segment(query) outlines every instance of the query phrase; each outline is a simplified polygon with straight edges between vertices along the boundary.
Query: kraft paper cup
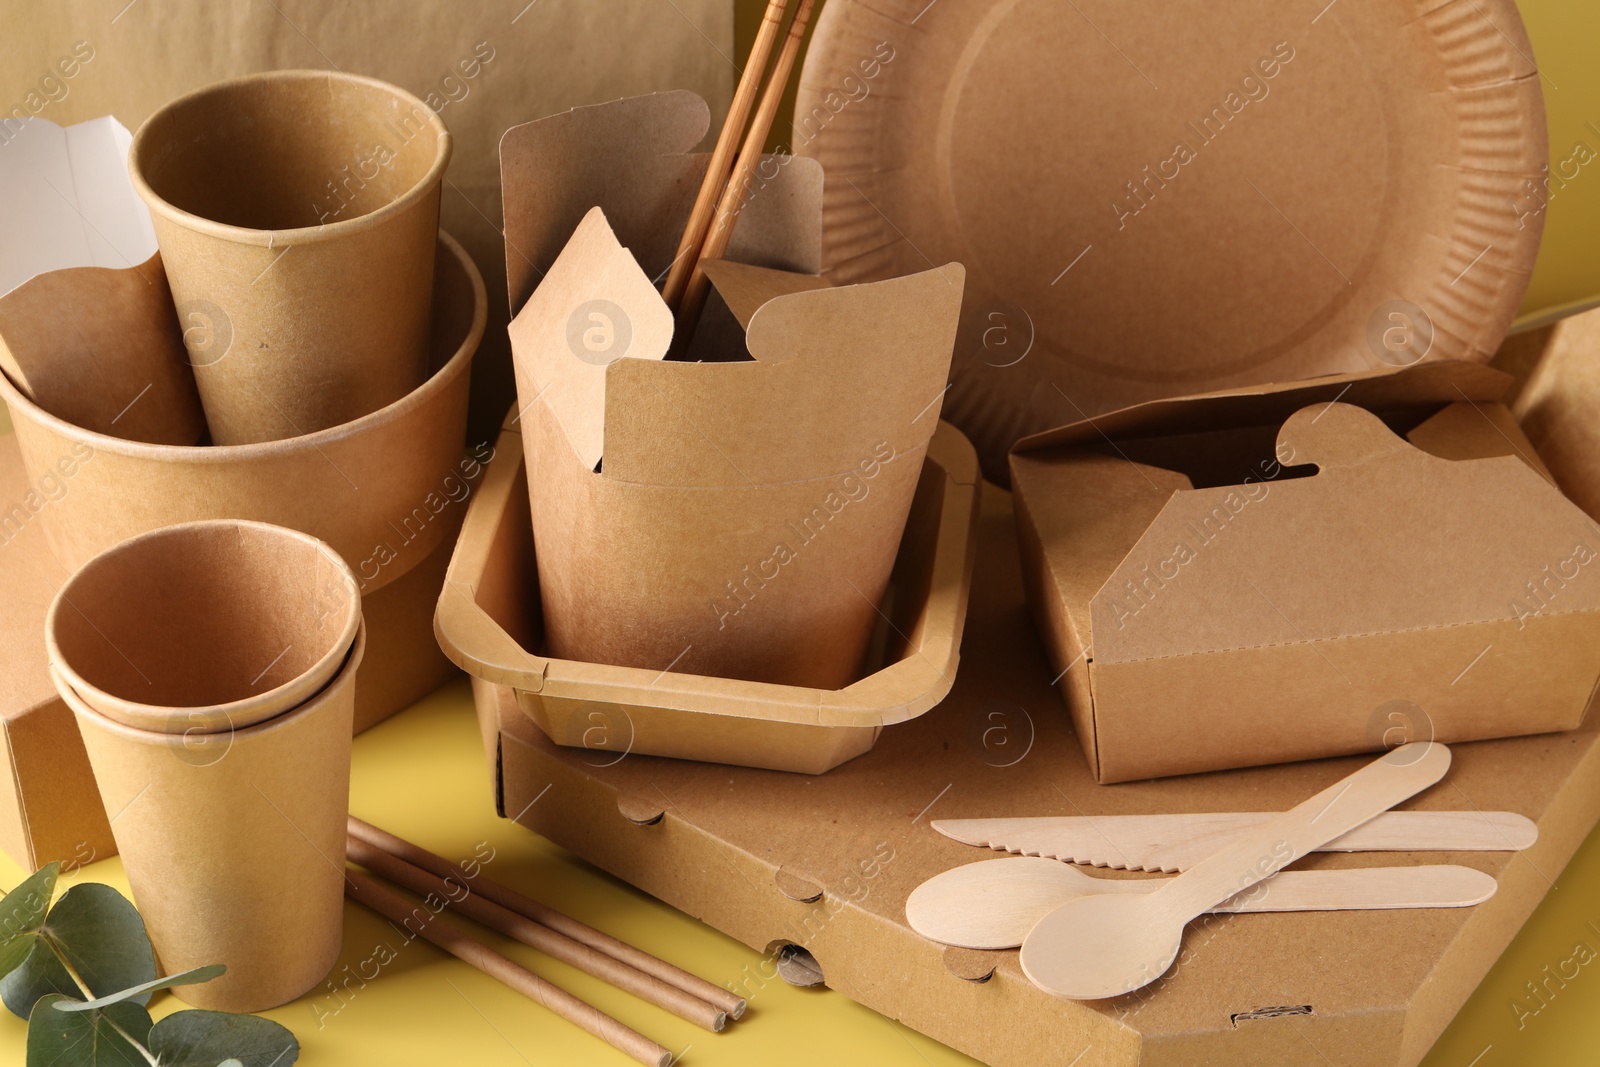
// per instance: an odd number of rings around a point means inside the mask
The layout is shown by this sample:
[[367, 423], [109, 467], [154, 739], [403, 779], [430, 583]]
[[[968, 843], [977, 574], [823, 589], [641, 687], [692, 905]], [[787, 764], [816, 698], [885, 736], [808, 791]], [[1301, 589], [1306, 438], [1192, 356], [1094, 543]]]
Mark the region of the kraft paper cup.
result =
[[254, 725], [299, 705], [324, 688], [346, 658], [362, 618], [359, 585], [348, 565], [320, 540], [298, 531], [258, 522], [215, 520], [165, 527], [127, 540], [91, 560], [62, 585], [46, 616], [46, 641], [51, 662], [87, 705], [108, 719], [143, 730], [211, 732]]
[[18, 523], [39, 522], [54, 556], [70, 571], [130, 536], [185, 521], [220, 518], [254, 519], [305, 531], [329, 543], [356, 571], [368, 594], [409, 573], [454, 532], [460, 493], [471, 363], [487, 321], [487, 300], [482, 277], [459, 243], [441, 232], [432, 321], [432, 377], [401, 400], [354, 421], [296, 438], [245, 445], [175, 446], [130, 441], [88, 429], [45, 411], [0, 374], [0, 396], [6, 400], [30, 482], [39, 490], [18, 506], [0, 500], [0, 527], [13, 530]]
[[176, 99], [148, 118], [132, 140], [129, 160], [133, 183], [151, 213], [213, 442], [235, 444], [285, 439], [345, 423], [402, 398], [426, 376], [428, 328], [441, 181], [451, 154], [451, 138], [439, 116], [414, 95], [376, 79], [324, 71], [281, 71], [219, 82]]
[[308, 702], [258, 725], [235, 731], [172, 733], [139, 730], [110, 720], [87, 705], [58, 671], [52, 673], [59, 693], [75, 715], [133, 894], [165, 974], [221, 962], [228, 972], [212, 981], [174, 988], [176, 996], [197, 1008], [240, 1012], [261, 1011], [293, 1000], [321, 983], [338, 958], [342, 942], [343, 882], [355, 676], [365, 648], [364, 627], [334, 680]]

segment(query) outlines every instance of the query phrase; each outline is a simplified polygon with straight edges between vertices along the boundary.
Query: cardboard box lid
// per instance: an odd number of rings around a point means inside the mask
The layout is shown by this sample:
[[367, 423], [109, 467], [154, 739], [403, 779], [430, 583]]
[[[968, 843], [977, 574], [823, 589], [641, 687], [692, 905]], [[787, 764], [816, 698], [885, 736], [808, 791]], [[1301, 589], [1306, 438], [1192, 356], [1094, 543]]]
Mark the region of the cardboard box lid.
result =
[[[634, 756], [615, 761], [551, 745], [514, 707], [499, 716], [504, 813], [604, 869], [762, 951], [803, 944], [833, 989], [963, 1051], [1002, 1067], [1071, 1063], [1149, 1067], [1265, 1067], [1317, 1061], [1316, 1048], [1343, 1067], [1405, 1067], [1419, 1061], [1487, 971], [1600, 815], [1600, 718], [1570, 734], [1458, 745], [1446, 781], [1407, 805], [1422, 810], [1476, 808], [1519, 811], [1539, 822], [1540, 839], [1526, 854], [1319, 854], [1300, 864], [1310, 869], [1440, 862], [1470, 865], [1498, 878], [1498, 895], [1473, 909], [1216, 916], [1190, 925], [1177, 969], [1144, 993], [1095, 1004], [1053, 1000], [1026, 982], [1013, 952], [948, 952], [907, 927], [903, 905], [912, 888], [942, 870], [995, 855], [944, 838], [926, 825], [935, 818], [1284, 810], [1362, 764], [1365, 756], [1109, 786], [1095, 785], [1024, 609], [1015, 535], [1005, 494], [987, 488], [961, 673], [949, 698], [921, 719], [885, 730], [874, 750], [818, 778]], [[755, 966], [731, 979], [735, 988], [757, 991], [773, 972]]]
[[[818, 277], [725, 260], [707, 270], [719, 294], [728, 287], [751, 361], [706, 363], [666, 361], [674, 319], [646, 273], [597, 208], [591, 208], [510, 328], [517, 359], [526, 364], [531, 395], [521, 402], [525, 417], [538, 403], [558, 420], [583, 465], [593, 471], [604, 456], [603, 478], [639, 486], [746, 487], [829, 477], [849, 472], [884, 439], [901, 451], [920, 448], [932, 434], [963, 272], [958, 264], [880, 283], [832, 288]], [[617, 358], [598, 361], [574, 358], [573, 317], [589, 306], [604, 307], [604, 325], [628, 333], [627, 347]]]
[[1006, 447], [1026, 433], [1156, 396], [1404, 363], [1410, 355], [1487, 361], [1513, 318], [1536, 257], [1542, 219], [1522, 209], [1548, 158], [1541, 84], [1514, 0], [1466, 0], [1397, 6], [1384, 0], [1354, 0], [1306, 9], [1265, 0], [1230, 4], [1226, 20], [1204, 1], [1138, 6], [895, 0], [831, 0], [820, 14], [799, 85], [795, 147], [849, 180], [829, 183], [824, 268], [839, 282], [886, 277], [952, 258], [972, 274], [952, 374], [949, 415], [976, 443], [989, 477], [1003, 480]]

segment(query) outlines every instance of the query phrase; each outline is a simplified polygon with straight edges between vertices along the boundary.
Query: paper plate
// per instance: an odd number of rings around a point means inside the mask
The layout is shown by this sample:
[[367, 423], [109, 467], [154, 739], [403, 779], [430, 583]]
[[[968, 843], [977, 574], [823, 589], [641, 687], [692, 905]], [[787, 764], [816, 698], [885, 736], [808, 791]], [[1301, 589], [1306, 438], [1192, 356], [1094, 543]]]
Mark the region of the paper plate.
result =
[[1441, 358], [1488, 360], [1516, 311], [1537, 254], [1547, 148], [1540, 76], [1513, 0], [1237, 0], [1223, 5], [1187, 0], [1151, 5], [1078, 0], [831, 0], [822, 12], [801, 78], [793, 148], [824, 163], [827, 180], [823, 266], [835, 285], [906, 274], [954, 259], [967, 265], [968, 285], [944, 414], [975, 441], [989, 477], [1005, 481], [1005, 451], [1019, 436], [1153, 398]]

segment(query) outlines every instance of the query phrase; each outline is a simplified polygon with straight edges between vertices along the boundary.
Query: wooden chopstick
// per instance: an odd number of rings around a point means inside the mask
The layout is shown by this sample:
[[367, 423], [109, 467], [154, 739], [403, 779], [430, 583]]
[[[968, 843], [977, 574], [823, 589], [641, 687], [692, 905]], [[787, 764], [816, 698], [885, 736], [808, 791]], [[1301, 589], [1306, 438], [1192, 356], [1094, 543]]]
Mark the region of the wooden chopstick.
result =
[[434, 875], [351, 834], [347, 842], [347, 858], [373, 873], [421, 895], [436, 894], [462, 915], [555, 958], [715, 1033], [722, 1031], [728, 1022], [726, 1011], [489, 900], [475, 892], [475, 886], [459, 875], [449, 880]]
[[416, 907], [360, 871], [346, 868], [346, 895], [386, 918], [493, 977], [640, 1062], [655, 1067], [669, 1067], [673, 1057], [668, 1050], [476, 940], [425, 908]]
[[663, 298], [669, 309], [676, 312], [694, 267], [734, 161], [736, 148], [740, 142], [762, 83], [772, 48], [780, 33], [789, 0], [769, 0], [714, 149], [662, 292]]
[[[474, 893], [508, 910], [544, 926], [718, 1008], [736, 1021], [744, 1013], [746, 1002], [731, 991], [690, 973], [540, 903], [479, 873], [469, 881]], [[465, 883], [464, 872], [444, 858], [351, 815], [348, 822], [349, 835], [442, 879]]]
[[749, 127], [728, 181], [677, 308], [672, 355], [682, 358], [690, 343], [708, 295], [710, 282], [702, 267], [703, 260], [723, 258], [739, 214], [743, 207], [747, 188], [758, 164], [803, 40], [815, 0], [800, 0], [754, 116]]

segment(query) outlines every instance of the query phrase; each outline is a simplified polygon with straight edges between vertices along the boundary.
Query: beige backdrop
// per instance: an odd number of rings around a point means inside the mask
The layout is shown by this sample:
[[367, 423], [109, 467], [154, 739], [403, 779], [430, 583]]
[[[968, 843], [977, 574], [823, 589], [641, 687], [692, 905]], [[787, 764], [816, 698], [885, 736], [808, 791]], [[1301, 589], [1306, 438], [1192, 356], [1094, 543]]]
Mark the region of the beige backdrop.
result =
[[693, 88], [711, 103], [713, 131], [720, 126], [734, 80], [734, 7], [730, 0], [328, 0], [237, 0], [202, 4], [195, 0], [0, 0], [0, 118], [22, 112], [64, 125], [111, 113], [133, 130], [159, 105], [181, 93], [221, 78], [274, 68], [331, 68], [376, 76], [402, 86], [439, 109], [456, 142], [443, 193], [442, 224], [465, 245], [485, 274], [490, 296], [490, 324], [474, 372], [471, 440], [490, 440], [513, 395], [508, 346], [497, 144], [505, 128], [570, 107], [669, 88]]

